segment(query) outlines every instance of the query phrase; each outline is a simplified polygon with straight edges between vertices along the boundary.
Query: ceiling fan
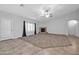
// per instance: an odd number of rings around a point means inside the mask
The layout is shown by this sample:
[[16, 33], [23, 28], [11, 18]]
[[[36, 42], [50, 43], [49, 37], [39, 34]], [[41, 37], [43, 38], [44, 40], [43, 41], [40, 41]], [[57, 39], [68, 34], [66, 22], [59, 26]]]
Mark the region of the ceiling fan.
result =
[[[41, 16], [46, 17], [46, 18], [53, 17], [52, 11], [51, 13], [52, 8], [48, 7], [44, 7], [41, 11]], [[24, 7], [24, 4], [20, 4], [21, 7]]]
[[43, 9], [41, 11], [41, 16], [46, 17], [46, 18], [53, 17], [53, 15], [51, 11], [52, 9], [48, 7], [49, 8]]

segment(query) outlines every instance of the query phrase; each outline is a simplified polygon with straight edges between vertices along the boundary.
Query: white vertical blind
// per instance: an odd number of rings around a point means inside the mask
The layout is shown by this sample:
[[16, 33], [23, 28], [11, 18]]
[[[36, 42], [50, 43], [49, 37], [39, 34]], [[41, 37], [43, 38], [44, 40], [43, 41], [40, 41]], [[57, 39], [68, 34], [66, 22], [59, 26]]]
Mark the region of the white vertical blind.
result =
[[30, 23], [26, 22], [25, 24], [26, 28], [26, 35], [33, 35], [34, 33], [34, 29], [35, 31], [34, 27], [34, 23]]
[[10, 20], [2, 19], [0, 22], [0, 38], [7, 38], [7, 39], [11, 37], [11, 21]]

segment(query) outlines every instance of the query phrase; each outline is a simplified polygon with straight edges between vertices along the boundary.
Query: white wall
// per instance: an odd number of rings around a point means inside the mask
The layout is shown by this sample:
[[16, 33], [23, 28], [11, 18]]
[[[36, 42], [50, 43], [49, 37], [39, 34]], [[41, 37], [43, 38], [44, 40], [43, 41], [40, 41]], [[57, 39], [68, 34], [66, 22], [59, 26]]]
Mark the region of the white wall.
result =
[[23, 20], [26, 20], [24, 21], [29, 22], [36, 23], [36, 21], [34, 21], [28, 18], [23, 18], [23, 17], [12, 14], [2, 11], [0, 11], [0, 40], [10, 39], [11, 38], [22, 37], [23, 29]]
[[[75, 12], [72, 12], [73, 13], [68, 14], [59, 18], [59, 19], [54, 19], [52, 18], [52, 19], [50, 19], [50, 21], [47, 21], [47, 22], [41, 22], [39, 23], [39, 27], [47, 27], [47, 31], [48, 33], [52, 33], [52, 34], [72, 34], [70, 32], [72, 32], [74, 35], [79, 37], [79, 10], [76, 10]], [[74, 27], [75, 28], [70, 30], [69, 26], [68, 26], [68, 22], [69, 20], [77, 20], [78, 22], [77, 26]], [[70, 30], [70, 31], [69, 31]]]
[[47, 30], [49, 33], [60, 34], [67, 34], [67, 26], [66, 21], [63, 20], [65, 19], [57, 19], [59, 20], [55, 20], [53, 23], [52, 21], [47, 24]]
[[[79, 11], [77, 11], [68, 15], [64, 16], [66, 17], [63, 16], [59, 19], [53, 19], [53, 18], [49, 20], [51, 21], [47, 22], [38, 22], [32, 20], [28, 18], [27, 19], [16, 15], [12, 14], [2, 11], [0, 11], [0, 39], [4, 39], [4, 37], [5, 36], [5, 37], [10, 38], [21, 37], [22, 36], [23, 28], [23, 20], [27, 20], [25, 21], [30, 22], [36, 23], [35, 22], [37, 23], [37, 34], [39, 32], [39, 28], [42, 27], [47, 27], [47, 29], [48, 33], [61, 34], [68, 34], [69, 33], [69, 29], [67, 25], [69, 25], [66, 23], [70, 20], [74, 20], [72, 19], [77, 20], [79, 20]], [[74, 34], [74, 35], [79, 36], [79, 22], [78, 24], [75, 30], [76, 30]], [[4, 26], [8, 23], [6, 23], [7, 21], [11, 22], [11, 26], [6, 25], [8, 26]], [[5, 34], [6, 33], [2, 33], [2, 32], [7, 32], [7, 34], [10, 33], [7, 37]], [[4, 22], [4, 24], [1, 23]], [[72, 30], [71, 30], [72, 32], [74, 31]], [[4, 27], [3, 29], [1, 28]], [[5, 35], [4, 36], [3, 36], [1, 35]], [[40, 18], [40, 20], [41, 20], [41, 19]], [[7, 27], [7, 28], [6, 29], [6, 27]], [[10, 29], [10, 27], [11, 27], [11, 28]], [[4, 30], [4, 28], [5, 28], [5, 29]], [[8, 31], [6, 31], [6, 30], [7, 30]], [[10, 35], [10, 36], [9, 37], [9, 35]]]
[[51, 20], [50, 22], [44, 23], [40, 23], [40, 26], [38, 27], [46, 27], [47, 29], [48, 34], [49, 33], [58, 34], [67, 34], [67, 23], [66, 25], [67, 22], [63, 20], [65, 19], [58, 19], [56, 20]]

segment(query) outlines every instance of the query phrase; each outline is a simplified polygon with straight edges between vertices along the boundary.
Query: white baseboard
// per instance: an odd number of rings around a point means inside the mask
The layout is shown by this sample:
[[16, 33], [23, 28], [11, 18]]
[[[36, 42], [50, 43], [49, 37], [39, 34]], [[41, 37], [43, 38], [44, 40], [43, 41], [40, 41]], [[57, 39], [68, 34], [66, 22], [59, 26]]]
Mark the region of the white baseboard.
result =
[[0, 37], [0, 41], [12, 39], [19, 38], [17, 37], [8, 37], [10, 38], [4, 37]]

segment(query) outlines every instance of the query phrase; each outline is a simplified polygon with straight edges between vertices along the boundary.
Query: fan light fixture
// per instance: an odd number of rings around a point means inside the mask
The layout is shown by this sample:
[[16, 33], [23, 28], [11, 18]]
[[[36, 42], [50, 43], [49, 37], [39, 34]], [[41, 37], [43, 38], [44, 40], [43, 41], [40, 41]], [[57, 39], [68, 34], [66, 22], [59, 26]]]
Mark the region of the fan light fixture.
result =
[[43, 10], [45, 9], [41, 10], [41, 16], [43, 16], [47, 18], [52, 17], [53, 16], [51, 10], [50, 9], [52, 8], [48, 8], [48, 9]]

